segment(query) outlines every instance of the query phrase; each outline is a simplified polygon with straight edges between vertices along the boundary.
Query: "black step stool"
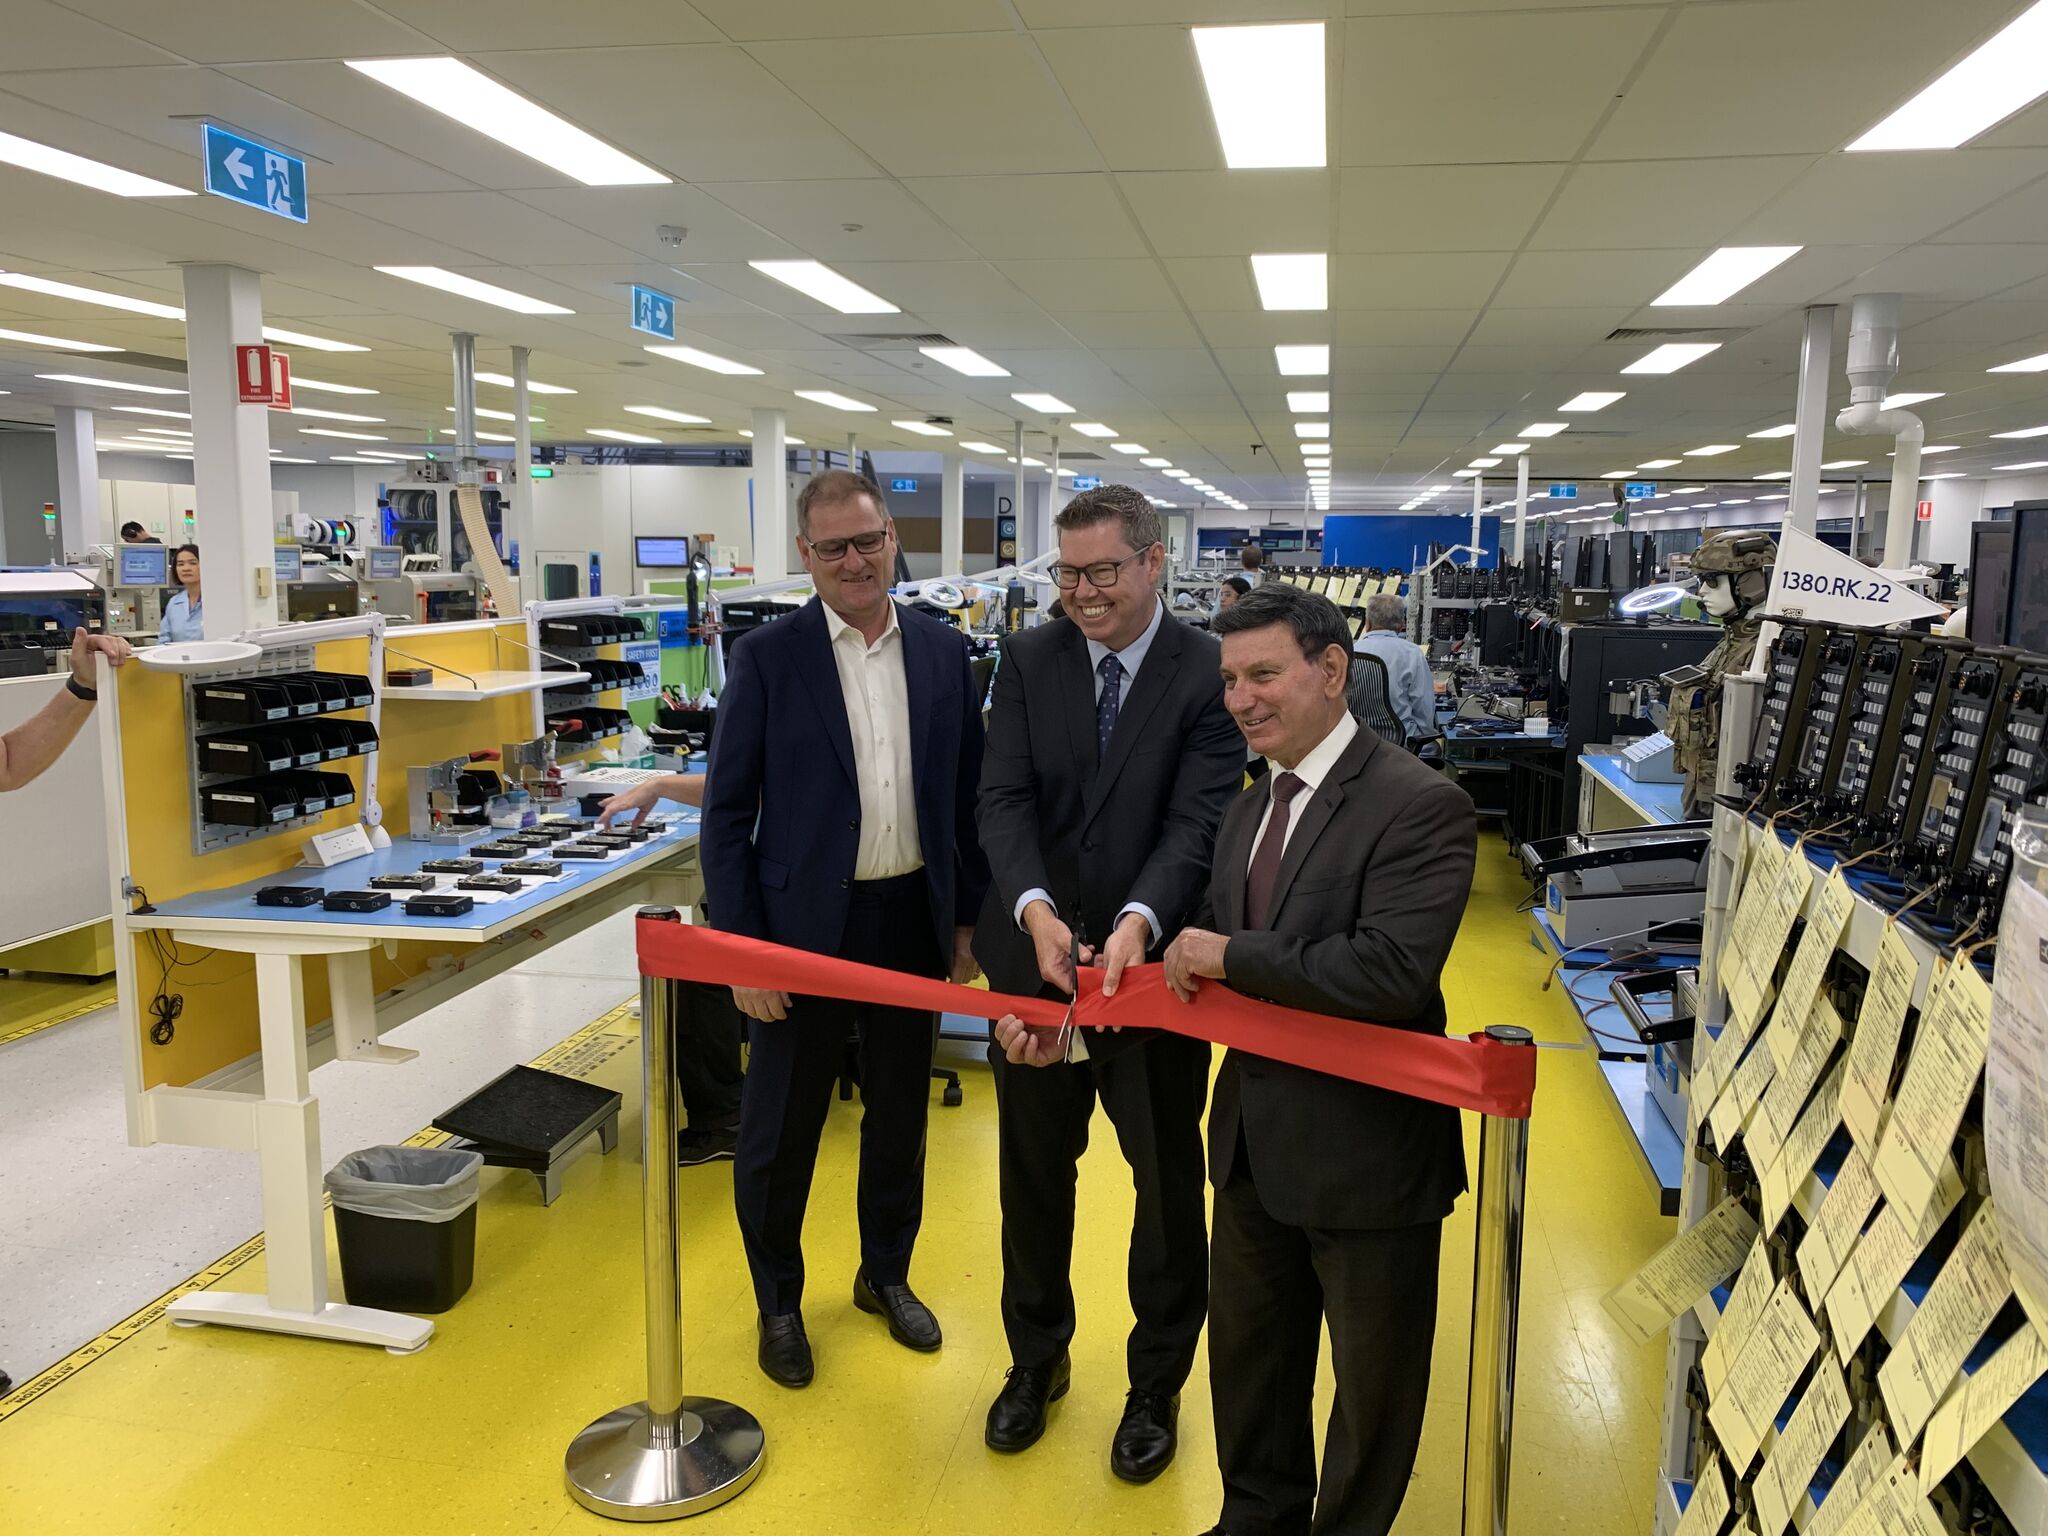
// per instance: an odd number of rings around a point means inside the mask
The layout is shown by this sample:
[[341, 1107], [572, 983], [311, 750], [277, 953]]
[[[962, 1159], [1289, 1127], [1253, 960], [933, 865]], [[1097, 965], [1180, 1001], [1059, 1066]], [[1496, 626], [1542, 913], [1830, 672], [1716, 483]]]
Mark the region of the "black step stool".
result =
[[455, 1149], [479, 1151], [487, 1165], [525, 1169], [539, 1179], [544, 1206], [551, 1205], [560, 1192], [560, 1171], [573, 1149], [594, 1132], [605, 1155], [617, 1146], [620, 1093], [572, 1078], [521, 1065], [512, 1068], [432, 1121], [433, 1127], [461, 1139], [451, 1144]]

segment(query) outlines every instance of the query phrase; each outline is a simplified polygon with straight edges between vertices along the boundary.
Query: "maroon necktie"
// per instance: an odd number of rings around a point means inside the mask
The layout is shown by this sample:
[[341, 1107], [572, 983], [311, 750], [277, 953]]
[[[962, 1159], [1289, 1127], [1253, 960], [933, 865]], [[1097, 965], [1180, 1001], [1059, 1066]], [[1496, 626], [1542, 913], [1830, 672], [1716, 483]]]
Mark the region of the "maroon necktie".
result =
[[1282, 772], [1272, 776], [1271, 812], [1265, 829], [1250, 864], [1247, 887], [1247, 927], [1261, 931], [1268, 927], [1272, 900], [1284, 854], [1290, 821], [1290, 802], [1304, 786], [1304, 781], [1292, 773]]

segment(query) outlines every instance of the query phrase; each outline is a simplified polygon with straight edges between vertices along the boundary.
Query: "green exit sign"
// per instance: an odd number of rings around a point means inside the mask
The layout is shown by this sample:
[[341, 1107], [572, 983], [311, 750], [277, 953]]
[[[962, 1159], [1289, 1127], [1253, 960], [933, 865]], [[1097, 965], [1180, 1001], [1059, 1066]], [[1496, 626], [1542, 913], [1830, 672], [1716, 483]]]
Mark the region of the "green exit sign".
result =
[[529, 469], [529, 479], [551, 479], [554, 475], [554, 468], [547, 466], [534, 466]]

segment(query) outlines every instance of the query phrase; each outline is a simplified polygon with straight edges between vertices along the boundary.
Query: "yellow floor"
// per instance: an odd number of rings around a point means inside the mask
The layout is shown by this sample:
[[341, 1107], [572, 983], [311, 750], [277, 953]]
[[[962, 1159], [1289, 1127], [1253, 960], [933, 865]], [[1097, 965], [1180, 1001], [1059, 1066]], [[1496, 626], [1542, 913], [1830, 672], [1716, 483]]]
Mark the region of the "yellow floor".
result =
[[111, 976], [96, 979], [23, 972], [0, 975], [0, 1045], [101, 1008], [115, 1001], [115, 982]]
[[[487, 1171], [474, 1287], [419, 1356], [155, 1321], [0, 1423], [0, 1529], [10, 1533], [318, 1533], [574, 1533], [618, 1529], [572, 1505], [561, 1487], [563, 1448], [588, 1420], [643, 1393], [636, 1116], [630, 1111], [619, 1153], [579, 1159], [556, 1206], [543, 1210], [530, 1176]], [[998, 1458], [981, 1445], [982, 1416], [1007, 1363], [999, 1321], [994, 1099], [985, 1069], [966, 1072], [966, 1106], [933, 1110], [927, 1215], [913, 1279], [945, 1323], [946, 1347], [933, 1357], [908, 1354], [850, 1305], [856, 1115], [842, 1107], [830, 1119], [807, 1231], [817, 1384], [797, 1394], [772, 1386], [754, 1368], [754, 1315], [730, 1205], [729, 1164], [684, 1171], [686, 1375], [690, 1390], [737, 1399], [761, 1416], [770, 1441], [766, 1471], [746, 1496], [692, 1525], [709, 1533], [934, 1533], [1152, 1532], [1189, 1536], [1213, 1522], [1219, 1498], [1203, 1358], [1184, 1403], [1181, 1459], [1144, 1489], [1122, 1486], [1107, 1469], [1107, 1444], [1121, 1406], [1128, 1179], [1104, 1125], [1087, 1159], [1076, 1281], [1082, 1307], [1072, 1389], [1038, 1448]], [[1634, 1348], [1603, 1319], [1598, 1298], [1670, 1234], [1587, 1052], [1545, 1052], [1534, 1123], [1512, 1528], [1616, 1536], [1648, 1531], [1662, 1348]], [[1579, 1036], [1567, 1003], [1538, 989], [1545, 966], [1513, 908], [1523, 892], [1500, 842], [1488, 836], [1448, 986], [1453, 1028], [1521, 1021], [1549, 1040]], [[1440, 1536], [1457, 1529], [1471, 1229], [1469, 1199], [1449, 1227], [1429, 1424], [1400, 1532]], [[574, 1065], [637, 1100], [635, 1024], [616, 1018]], [[222, 1289], [261, 1289], [260, 1253], [221, 1280]]]

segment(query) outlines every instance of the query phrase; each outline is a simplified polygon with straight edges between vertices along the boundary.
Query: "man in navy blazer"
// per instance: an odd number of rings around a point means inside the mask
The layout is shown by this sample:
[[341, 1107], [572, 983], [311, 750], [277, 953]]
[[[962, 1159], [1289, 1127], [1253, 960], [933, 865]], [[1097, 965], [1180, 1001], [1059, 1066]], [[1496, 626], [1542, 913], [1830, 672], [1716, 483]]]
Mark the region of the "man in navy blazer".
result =
[[[949, 625], [895, 605], [888, 592], [898, 544], [884, 500], [874, 482], [846, 471], [825, 471], [806, 484], [797, 502], [798, 550], [819, 594], [808, 605], [736, 642], [720, 704], [702, 815], [700, 849], [709, 918], [718, 929], [921, 976], [970, 980], [979, 973], [969, 945], [989, 876], [973, 827], [983, 734], [965, 638]], [[734, 1001], [753, 1020], [734, 1169], [735, 1206], [760, 1309], [760, 1366], [775, 1382], [801, 1388], [813, 1378], [813, 1358], [800, 1310], [805, 1275], [800, 1234], [822, 1128], [847, 1037], [859, 1034], [863, 1108], [858, 1193], [861, 1258], [852, 1289], [855, 1306], [885, 1318], [896, 1341], [919, 1351], [940, 1347], [939, 1322], [908, 1286], [909, 1263], [921, 1219], [926, 1121], [938, 1019], [929, 1013], [737, 987]]]

